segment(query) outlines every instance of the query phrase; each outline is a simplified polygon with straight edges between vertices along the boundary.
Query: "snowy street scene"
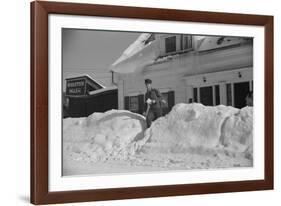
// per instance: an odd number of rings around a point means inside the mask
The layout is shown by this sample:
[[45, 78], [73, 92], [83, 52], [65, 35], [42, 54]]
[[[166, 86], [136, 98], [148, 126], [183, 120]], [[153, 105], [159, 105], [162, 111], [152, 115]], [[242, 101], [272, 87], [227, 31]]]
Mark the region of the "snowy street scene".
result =
[[247, 37], [208, 36], [187, 34], [147, 33], [69, 29], [62, 29], [62, 72], [63, 76], [62, 107], [62, 158], [62, 176], [81, 175], [92, 175], [170, 171], [204, 170], [209, 169], [215, 170], [253, 167], [254, 152], [253, 147], [254, 140], [253, 131], [254, 94], [253, 89], [253, 38]]
[[63, 124], [64, 142], [63, 152], [64, 154], [64, 171], [65, 175], [123, 172], [141, 172], [165, 170], [200, 169], [242, 167], [247, 167], [252, 166], [253, 159], [252, 158], [252, 107], [246, 107], [240, 110], [232, 107], [227, 107], [222, 105], [214, 107], [206, 107], [201, 104], [177, 104], [169, 114], [156, 120], [149, 129], [146, 129], [145, 117], [123, 110], [113, 110], [103, 113], [95, 113], [85, 118], [65, 119]]

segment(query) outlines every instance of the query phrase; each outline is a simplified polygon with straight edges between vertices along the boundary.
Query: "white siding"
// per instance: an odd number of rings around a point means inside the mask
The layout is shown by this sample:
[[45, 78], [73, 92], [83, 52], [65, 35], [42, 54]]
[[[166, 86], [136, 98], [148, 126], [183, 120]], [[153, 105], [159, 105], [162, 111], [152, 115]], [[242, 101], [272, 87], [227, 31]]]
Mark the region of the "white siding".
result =
[[[152, 86], [160, 90], [171, 91], [175, 91], [175, 103], [188, 102], [191, 97], [193, 100], [193, 88], [202, 86], [202, 78], [205, 76], [207, 82], [203, 84], [203, 86], [216, 84], [220, 86], [220, 93], [225, 94], [225, 82], [241, 81], [245, 80], [249, 81], [253, 79], [252, 74], [253, 70], [252, 65], [253, 52], [251, 43], [243, 45], [199, 53], [194, 51], [168, 58], [161, 59], [150, 65], [145, 66], [142, 70], [137, 73], [125, 74], [121, 74], [118, 83], [118, 87], [119, 105], [120, 110], [124, 108], [124, 97], [133, 94], [144, 94], [146, 91], [144, 81], [147, 77], [153, 81]], [[226, 95], [220, 95], [220, 104], [226, 104]], [[237, 72], [241, 70], [242, 74], [242, 78], [239, 78]], [[161, 51], [163, 51], [163, 44], [159, 44]]]

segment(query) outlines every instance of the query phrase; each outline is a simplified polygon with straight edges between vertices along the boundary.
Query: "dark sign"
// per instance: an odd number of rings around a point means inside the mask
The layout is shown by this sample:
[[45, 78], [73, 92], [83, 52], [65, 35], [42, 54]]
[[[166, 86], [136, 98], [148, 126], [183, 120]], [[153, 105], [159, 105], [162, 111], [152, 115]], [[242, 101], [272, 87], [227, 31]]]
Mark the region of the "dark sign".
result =
[[66, 95], [85, 95], [85, 79], [79, 79], [81, 80], [77, 80], [67, 81], [66, 86]]

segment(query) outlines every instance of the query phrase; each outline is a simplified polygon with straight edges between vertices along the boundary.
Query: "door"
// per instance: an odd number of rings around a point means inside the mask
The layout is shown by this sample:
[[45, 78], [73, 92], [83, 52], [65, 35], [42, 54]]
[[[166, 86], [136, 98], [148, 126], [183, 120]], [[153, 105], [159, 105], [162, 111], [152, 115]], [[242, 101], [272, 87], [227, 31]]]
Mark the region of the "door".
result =
[[203, 105], [208, 106], [213, 106], [213, 90], [212, 86], [207, 86], [209, 87], [201, 87], [200, 90], [200, 101]]
[[239, 83], [234, 83], [234, 107], [238, 108], [242, 108], [246, 106], [246, 99], [245, 101], [246, 96], [249, 91], [250, 87], [249, 86], [249, 82], [241, 82]]

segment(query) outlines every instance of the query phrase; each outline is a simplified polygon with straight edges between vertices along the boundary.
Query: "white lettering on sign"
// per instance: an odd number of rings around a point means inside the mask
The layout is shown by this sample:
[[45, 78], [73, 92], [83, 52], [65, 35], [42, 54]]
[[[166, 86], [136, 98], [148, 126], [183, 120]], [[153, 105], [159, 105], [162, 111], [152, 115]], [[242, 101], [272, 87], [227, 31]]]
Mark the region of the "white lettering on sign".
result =
[[84, 81], [77, 81], [75, 82], [69, 82], [67, 83], [67, 87], [79, 87], [84, 86]]
[[81, 93], [81, 88], [73, 88], [68, 90], [69, 94], [74, 94]]

